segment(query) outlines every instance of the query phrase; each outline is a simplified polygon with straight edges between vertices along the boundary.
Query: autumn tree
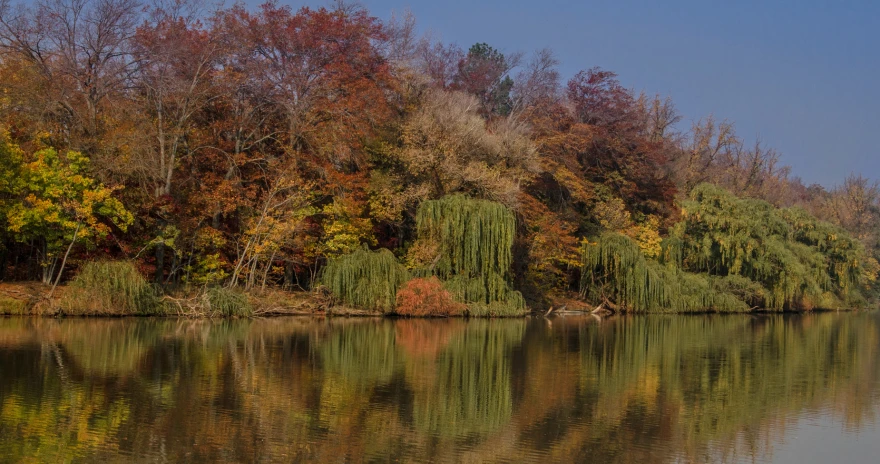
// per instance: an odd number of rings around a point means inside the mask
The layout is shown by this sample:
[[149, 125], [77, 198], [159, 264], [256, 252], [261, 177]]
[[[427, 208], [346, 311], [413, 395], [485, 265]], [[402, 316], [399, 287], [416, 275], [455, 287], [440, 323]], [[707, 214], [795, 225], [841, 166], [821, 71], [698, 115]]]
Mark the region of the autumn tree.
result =
[[396, 152], [412, 182], [429, 191], [432, 199], [451, 193], [462, 192], [516, 206], [519, 186], [537, 171], [536, 150], [528, 138], [527, 127], [508, 118], [500, 118], [488, 124], [480, 115], [479, 102], [475, 97], [461, 92], [436, 90], [427, 90], [420, 108], [407, 118], [402, 127], [402, 147]]
[[458, 71], [458, 66], [465, 58], [465, 52], [456, 44], [444, 44], [438, 41], [423, 40], [417, 47], [417, 62], [420, 70], [428, 79], [432, 87], [439, 88], [448, 89], [452, 87], [455, 81]]
[[178, 164], [178, 159], [194, 147], [188, 147], [186, 141], [190, 138], [195, 117], [217, 95], [211, 81], [220, 52], [219, 43], [201, 25], [198, 19], [184, 12], [159, 8], [151, 13], [151, 21], [138, 29], [135, 39], [135, 55], [140, 63], [137, 79], [145, 114], [152, 129], [149, 134], [148, 150], [143, 154], [143, 169], [153, 185], [155, 196], [170, 195], [172, 191], [174, 174]]
[[[75, 246], [83, 244], [93, 246], [96, 242], [105, 238], [115, 230], [123, 233], [133, 221], [132, 215], [118, 199], [113, 196], [113, 190], [105, 186], [88, 176], [88, 158], [80, 153], [71, 151], [61, 153], [51, 148], [46, 148], [29, 155], [25, 155], [18, 174], [20, 183], [10, 191], [18, 197], [6, 208], [5, 215], [6, 228], [16, 242], [33, 249], [40, 264], [43, 283], [58, 284], [70, 253]], [[9, 151], [14, 153], [15, 147], [9, 147]]]
[[817, 209], [822, 216], [826, 217], [832, 222], [844, 228], [866, 243], [866, 245], [875, 250], [878, 245], [878, 225], [880, 225], [880, 185], [875, 181], [871, 181], [861, 175], [852, 174], [845, 179], [844, 183], [831, 189], [827, 194], [818, 198], [819, 205]]
[[536, 52], [526, 61], [521, 70], [517, 75], [511, 90], [511, 113], [515, 115], [522, 113], [527, 113], [526, 117], [532, 117], [534, 113], [541, 110], [546, 111], [551, 106], [557, 103], [561, 97], [560, 74], [557, 68], [559, 64], [558, 60], [550, 49], [543, 49]]
[[271, 1], [263, 5], [253, 14], [240, 5], [220, 13], [216, 21], [216, 28], [234, 48], [226, 65], [246, 74], [260, 83], [260, 89], [286, 118], [286, 138], [289, 149], [319, 154], [337, 165], [358, 161], [356, 148], [362, 140], [387, 114], [385, 91], [390, 85], [389, 67], [373, 43], [386, 38], [381, 23], [361, 8], [340, 6], [332, 10], [303, 8], [297, 12]]
[[622, 86], [614, 73], [595, 68], [579, 73], [568, 82], [566, 95], [572, 109], [571, 117], [559, 127], [567, 133], [564, 138], [554, 140], [553, 150], [561, 150], [564, 154], [559, 158], [567, 160], [568, 171], [578, 170], [590, 181], [603, 187], [595, 191], [602, 201], [615, 198], [625, 201], [628, 207], [644, 214], [666, 214], [674, 193], [674, 187], [661, 168], [667, 160], [667, 154], [662, 145], [652, 142], [646, 136], [646, 117], [634, 94]]
[[41, 0], [31, 7], [11, 7], [8, 0], [0, 2], [0, 49], [34, 66], [38, 72], [47, 93], [41, 97], [50, 99], [45, 105], [50, 112], [52, 134], [57, 142], [76, 149], [92, 149], [105, 141], [101, 137], [115, 121], [102, 116], [109, 101], [115, 95], [125, 91], [138, 64], [133, 55], [135, 29], [140, 21], [141, 3], [137, 0]]

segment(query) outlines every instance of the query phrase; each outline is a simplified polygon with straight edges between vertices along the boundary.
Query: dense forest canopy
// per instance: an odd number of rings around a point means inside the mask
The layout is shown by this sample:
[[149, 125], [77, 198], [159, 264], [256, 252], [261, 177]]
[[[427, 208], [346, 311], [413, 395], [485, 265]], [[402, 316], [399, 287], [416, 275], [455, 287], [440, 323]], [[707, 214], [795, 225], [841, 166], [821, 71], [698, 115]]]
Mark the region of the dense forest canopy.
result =
[[[738, 136], [732, 123], [709, 116], [685, 128], [672, 100], [625, 89], [612, 71], [587, 67], [564, 83], [551, 50], [511, 54], [484, 42], [465, 48], [416, 36], [414, 18], [407, 15], [383, 22], [355, 3], [297, 10], [273, 1], [252, 9], [241, 4], [213, 10], [195, 0], [41, 0], [26, 6], [0, 3], [0, 280], [40, 280], [54, 285], [97, 259], [129, 259], [162, 290], [198, 286], [313, 290], [323, 282], [348, 303], [387, 311], [394, 306], [394, 291], [410, 277], [436, 277], [474, 313], [501, 303], [515, 309], [548, 307], [557, 297], [580, 295], [586, 302], [629, 310], [724, 310], [864, 307], [873, 304], [880, 251], [880, 187], [856, 174], [835, 188], [801, 184], [772, 149]], [[365, 282], [364, 269], [381, 269], [389, 281]]]

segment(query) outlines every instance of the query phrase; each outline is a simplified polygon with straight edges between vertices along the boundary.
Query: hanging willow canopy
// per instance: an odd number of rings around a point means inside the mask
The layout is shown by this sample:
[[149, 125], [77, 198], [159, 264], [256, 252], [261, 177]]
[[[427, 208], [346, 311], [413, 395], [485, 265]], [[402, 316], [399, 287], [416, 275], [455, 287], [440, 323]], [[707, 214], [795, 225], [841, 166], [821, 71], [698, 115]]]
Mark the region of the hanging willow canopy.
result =
[[684, 219], [674, 232], [682, 243], [681, 262], [685, 270], [723, 276], [730, 275], [742, 276], [759, 283], [766, 289], [763, 307], [775, 310], [819, 307], [832, 308], [859, 306], [864, 303], [860, 291], [876, 272], [875, 265], [860, 242], [838, 227], [818, 220], [807, 212], [797, 208], [779, 209], [764, 201], [740, 198], [716, 186], [704, 184], [694, 188], [689, 201], [683, 203]]
[[387, 248], [372, 252], [365, 247], [330, 261], [324, 269], [321, 280], [337, 298], [352, 306], [389, 312], [394, 309], [397, 289], [410, 278], [407, 271]]
[[452, 195], [436, 200], [425, 201], [420, 206], [416, 217], [419, 239], [438, 244], [439, 254], [432, 267], [420, 272], [435, 275], [445, 282], [447, 288], [460, 300], [468, 304], [471, 315], [510, 315], [520, 313], [525, 310], [525, 303], [520, 293], [512, 289], [510, 271], [516, 223], [513, 213], [502, 204], [490, 201], [469, 198], [463, 195]]
[[648, 260], [630, 238], [616, 233], [605, 233], [593, 244], [587, 244], [583, 249], [582, 295], [597, 301], [607, 300], [632, 311], [698, 311], [702, 310], [737, 311], [755, 307], [769, 310], [856, 307], [865, 305], [860, 292], [876, 275], [876, 264], [866, 253], [861, 243], [837, 227], [820, 221], [801, 209], [779, 209], [763, 201], [739, 198], [720, 188], [705, 184], [696, 187], [683, 207], [683, 220], [672, 228], [671, 236], [664, 241], [659, 261]]
[[582, 250], [583, 273], [582, 278], [582, 295], [593, 301], [610, 301], [628, 311], [667, 311], [686, 312], [712, 310], [731, 312], [748, 310], [749, 306], [733, 294], [723, 290], [708, 276], [683, 272], [674, 266], [666, 266], [646, 258], [636, 243], [628, 237], [614, 232], [607, 232], [594, 244], [586, 244]]

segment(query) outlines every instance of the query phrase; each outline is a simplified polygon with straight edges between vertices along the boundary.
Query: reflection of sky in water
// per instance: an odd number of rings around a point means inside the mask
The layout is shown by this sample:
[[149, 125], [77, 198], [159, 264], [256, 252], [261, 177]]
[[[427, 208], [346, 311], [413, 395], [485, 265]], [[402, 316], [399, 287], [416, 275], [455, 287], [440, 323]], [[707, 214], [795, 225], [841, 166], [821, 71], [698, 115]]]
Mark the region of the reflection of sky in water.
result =
[[598, 321], [592, 317], [498, 320], [283, 319], [219, 321], [156, 319], [0, 319], [0, 462], [92, 461], [275, 462], [429, 461], [434, 462], [779, 462], [784, 463], [875, 462], [880, 451], [880, 315], [826, 313], [797, 316], [766, 315], [614, 317]]
[[[784, 464], [834, 463], [836, 462], [858, 464], [875, 464], [880, 461], [880, 425], [873, 421], [858, 427], [846, 427], [838, 420], [833, 419], [833, 411], [825, 411], [820, 414], [799, 419], [787, 430], [785, 435], [779, 442], [774, 444], [771, 455], [759, 457], [760, 461]], [[875, 407], [874, 417], [880, 416], [880, 407]]]

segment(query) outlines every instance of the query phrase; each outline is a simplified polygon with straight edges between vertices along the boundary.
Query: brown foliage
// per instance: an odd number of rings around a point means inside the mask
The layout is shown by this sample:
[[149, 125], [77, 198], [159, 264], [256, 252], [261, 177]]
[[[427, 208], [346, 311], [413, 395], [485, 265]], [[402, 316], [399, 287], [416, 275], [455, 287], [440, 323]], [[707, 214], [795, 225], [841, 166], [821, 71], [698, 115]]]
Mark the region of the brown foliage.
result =
[[504, 203], [509, 206], [516, 206], [520, 184], [529, 179], [538, 171], [537, 154], [524, 125], [503, 117], [488, 124], [479, 113], [480, 104], [476, 98], [463, 92], [436, 90], [428, 90], [424, 96], [421, 107], [406, 119], [402, 128], [403, 149], [398, 153], [412, 179], [422, 185], [429, 185], [433, 197], [438, 198], [446, 194], [462, 192]]

